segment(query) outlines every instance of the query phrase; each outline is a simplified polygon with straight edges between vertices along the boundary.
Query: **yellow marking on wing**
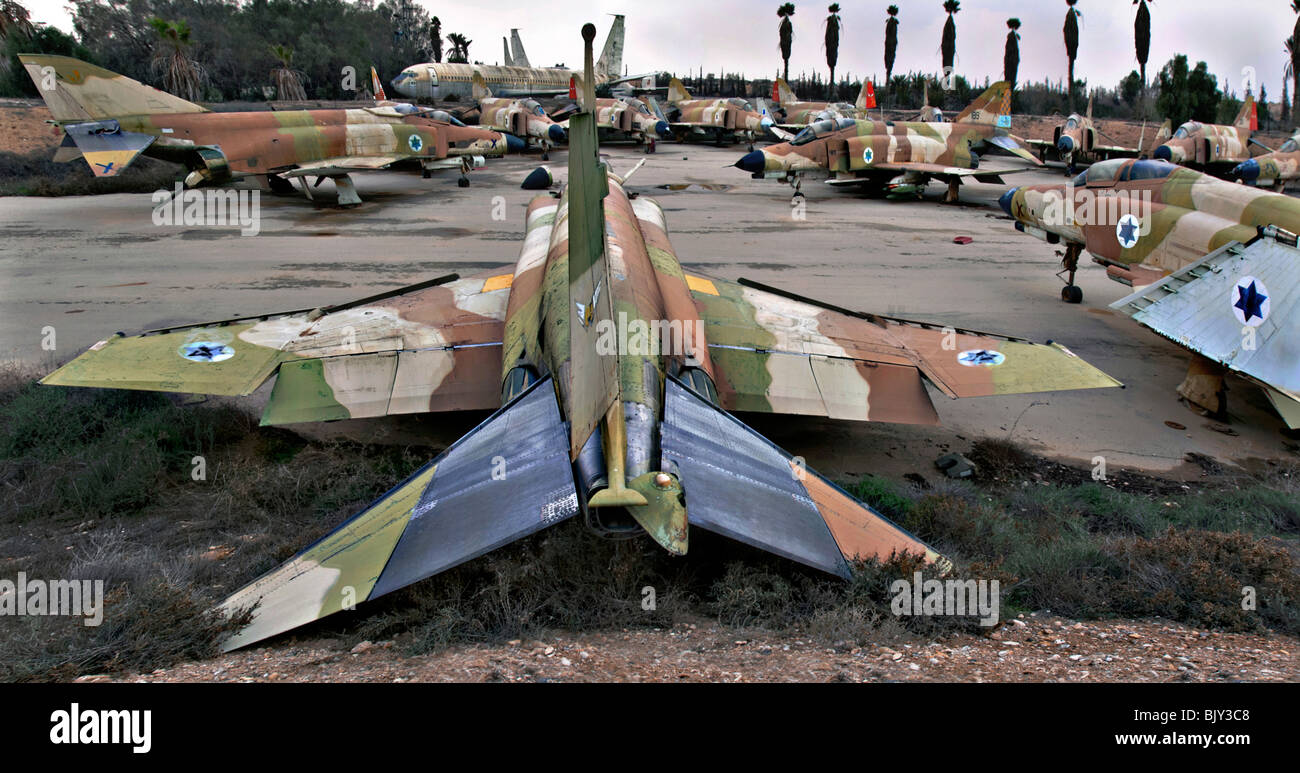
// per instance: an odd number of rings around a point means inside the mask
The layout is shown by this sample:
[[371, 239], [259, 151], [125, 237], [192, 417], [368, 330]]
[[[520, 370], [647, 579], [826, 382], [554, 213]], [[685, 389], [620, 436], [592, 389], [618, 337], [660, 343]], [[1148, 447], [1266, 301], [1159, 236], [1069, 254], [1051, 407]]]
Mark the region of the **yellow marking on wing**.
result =
[[503, 274], [487, 278], [482, 288], [481, 292], [485, 293], [512, 287], [513, 274]]
[[690, 290], [694, 292], [699, 292], [717, 296], [719, 294], [712, 281], [701, 277], [686, 275], [685, 278]]

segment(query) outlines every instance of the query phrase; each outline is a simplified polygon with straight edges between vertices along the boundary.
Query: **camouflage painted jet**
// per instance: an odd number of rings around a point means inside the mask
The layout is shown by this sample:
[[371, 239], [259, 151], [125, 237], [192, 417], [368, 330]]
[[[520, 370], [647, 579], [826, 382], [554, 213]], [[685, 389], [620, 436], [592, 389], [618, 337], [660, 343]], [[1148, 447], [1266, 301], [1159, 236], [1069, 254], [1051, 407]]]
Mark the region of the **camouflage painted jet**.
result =
[[1258, 127], [1256, 108], [1253, 96], [1248, 95], [1232, 125], [1219, 125], [1190, 121], [1179, 127], [1172, 135], [1168, 137], [1168, 122], [1157, 139], [1168, 138], [1151, 153], [1153, 158], [1213, 173], [1227, 174], [1238, 164], [1251, 158], [1250, 145], [1251, 135]]
[[[452, 125], [388, 107], [348, 109], [215, 112], [97, 66], [70, 57], [23, 54], [20, 58], [65, 136], [55, 159], [66, 162], [83, 156], [96, 176], [116, 176], [140, 154], [182, 164], [189, 170], [186, 186], [213, 185], [254, 175], [276, 193], [293, 193], [292, 178], [333, 178], [341, 206], [361, 204], [349, 174], [354, 171], [385, 169], [404, 162], [419, 163], [427, 173], [439, 169], [460, 169], [460, 185], [468, 185], [467, 171], [483, 165], [484, 156], [501, 156], [505, 150], [505, 140], [495, 132]], [[310, 199], [310, 187], [303, 180], [303, 190]]]
[[480, 115], [479, 125], [505, 134], [509, 140], [511, 150], [520, 151], [534, 145], [542, 149], [544, 159], [548, 157], [548, 151], [556, 145], [567, 141], [567, 131], [564, 125], [551, 119], [536, 100], [529, 98], [495, 98], [479, 74], [474, 74], [474, 97], [478, 103]]
[[758, 178], [778, 178], [793, 183], [799, 196], [803, 176], [829, 176], [829, 185], [877, 188], [891, 195], [920, 195], [931, 178], [948, 182], [947, 201], [956, 201], [958, 186], [966, 179], [1002, 184], [1001, 175], [1024, 170], [1018, 169], [979, 169], [980, 153], [1001, 149], [1041, 166], [1041, 162], [1021, 146], [1019, 140], [1004, 129], [1010, 124], [1008, 83], [1000, 82], [989, 88], [951, 123], [903, 122], [840, 119], [818, 122], [802, 130], [793, 140], [754, 151], [743, 157], [734, 165]]
[[[228, 612], [255, 606], [252, 622], [225, 645], [242, 647], [425, 578], [579, 514], [599, 534], [620, 538], [645, 534], [676, 556], [687, 553], [690, 526], [712, 531], [840, 576], [850, 575], [850, 560], [906, 551], [945, 561], [930, 548], [754, 432], [728, 412], [738, 410], [874, 421], [937, 423], [924, 379], [952, 398], [1113, 386], [1117, 383], [1062, 347], [848, 311], [749, 283], [713, 279], [682, 269], [668, 236], [664, 210], [650, 198], [628, 196], [624, 179], [599, 162], [594, 116], [586, 111], [572, 117], [568, 184], [559, 197], [539, 196], [528, 205], [526, 232], [517, 264], [470, 278], [446, 277], [345, 305], [117, 336], [100, 343], [43, 379], [48, 384], [245, 395], [278, 371], [264, 423], [496, 408], [494, 414], [399, 486], [283, 565], [234, 593], [223, 605]], [[586, 25], [586, 69], [591, 70], [593, 26]]]
[[[595, 113], [600, 140], [630, 140], [641, 143], [651, 138], [662, 139], [670, 136], [671, 128], [668, 122], [654, 115], [643, 101], [631, 96], [623, 96], [615, 98], [597, 98]], [[571, 86], [571, 93], [577, 102], [576, 107], [581, 109], [581, 103], [585, 98], [585, 89], [581, 84], [581, 78], [575, 76]]]
[[652, 96], [643, 98], [646, 103], [661, 118], [669, 122], [678, 142], [701, 137], [711, 137], [716, 144], [721, 145], [737, 142], [748, 142], [751, 146], [755, 139], [772, 120], [763, 117], [747, 100], [739, 98], [693, 99], [680, 80], [673, 77], [668, 87], [666, 111]]
[[843, 118], [857, 119], [866, 117], [866, 112], [870, 106], [868, 99], [870, 90], [869, 81], [864, 81], [855, 104], [840, 102], [836, 103], [800, 101], [784, 78], [777, 78], [773, 85], [773, 103], [775, 108], [772, 112], [777, 125], [780, 129], [797, 131], [808, 125], [821, 121]]
[[1277, 149], [1240, 163], [1232, 170], [1231, 177], [1251, 185], [1264, 181], [1270, 181], [1275, 192], [1283, 191], [1287, 183], [1300, 178], [1300, 132], [1297, 132]]
[[1075, 174], [1076, 162], [1081, 162], [1085, 165], [1112, 158], [1135, 158], [1141, 155], [1141, 148], [1131, 148], [1098, 144], [1098, 138], [1100, 134], [1093, 121], [1093, 98], [1090, 94], [1086, 115], [1072, 114], [1061, 124], [1054, 128], [1054, 136], [1051, 142], [1034, 139], [1028, 140], [1028, 144], [1037, 149], [1041, 160], [1046, 160], [1050, 157], [1065, 162], [1069, 175]]
[[[1095, 164], [1070, 183], [1027, 186], [1006, 191], [999, 203], [1016, 221], [1016, 229], [1054, 244], [1065, 242], [1062, 274], [1068, 274], [1061, 298], [1079, 304], [1083, 293], [1074, 281], [1080, 255], [1086, 249], [1111, 278], [1139, 290], [1158, 283], [1174, 272], [1204, 273], [1206, 255], [1231, 244], [1251, 242], [1262, 228], [1281, 228], [1293, 234], [1300, 231], [1300, 200], [1226, 181], [1163, 161], [1114, 159]], [[1280, 294], [1269, 311], [1260, 309], [1242, 261], [1216, 260], [1213, 270], [1243, 286], [1242, 290], [1222, 293], [1223, 306], [1210, 305], [1206, 314], [1231, 315], [1246, 292], [1251, 302], [1239, 308], [1242, 325], [1265, 323], [1267, 332], [1297, 329], [1300, 313], [1293, 302], [1300, 277], [1294, 257], [1291, 262], [1268, 269], [1272, 291]], [[1197, 356], [1179, 392], [1191, 402], [1215, 414], [1223, 413], [1223, 368]], [[1293, 427], [1300, 419], [1300, 380], [1270, 381], [1264, 370], [1255, 376]], [[1256, 365], [1279, 360], [1300, 366], [1300, 336], [1292, 336], [1289, 344], [1277, 337], [1269, 355], [1258, 352]], [[1188, 315], [1183, 326], [1161, 331], [1185, 347], [1197, 336], [1197, 320]], [[1270, 261], [1287, 259], [1273, 255]]]

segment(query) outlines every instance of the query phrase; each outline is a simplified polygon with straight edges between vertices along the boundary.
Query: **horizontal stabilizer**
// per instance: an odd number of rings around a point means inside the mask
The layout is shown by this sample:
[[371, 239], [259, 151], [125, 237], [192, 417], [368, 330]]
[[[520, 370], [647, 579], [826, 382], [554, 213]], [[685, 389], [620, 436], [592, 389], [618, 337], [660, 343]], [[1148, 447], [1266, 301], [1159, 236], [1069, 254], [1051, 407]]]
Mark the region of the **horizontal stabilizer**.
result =
[[278, 568], [240, 589], [220, 605], [228, 614], [257, 605], [250, 623], [222, 645], [227, 650], [245, 646], [419, 581], [571, 517], [579, 511], [568, 453], [568, 440], [552, 382], [548, 377], [490, 417], [398, 487]]
[[733, 417], [709, 403], [671, 377], [665, 387], [665, 410], [661, 442], [663, 460], [680, 479], [684, 490], [689, 523], [844, 578], [850, 574], [849, 559], [886, 558], [893, 552], [922, 553], [930, 562], [947, 562], [921, 541], [811, 470]]
[[124, 170], [140, 153], [151, 145], [156, 138], [152, 135], [123, 131], [116, 120], [71, 124], [64, 126], [67, 137], [71, 138], [97, 177], [114, 176]]

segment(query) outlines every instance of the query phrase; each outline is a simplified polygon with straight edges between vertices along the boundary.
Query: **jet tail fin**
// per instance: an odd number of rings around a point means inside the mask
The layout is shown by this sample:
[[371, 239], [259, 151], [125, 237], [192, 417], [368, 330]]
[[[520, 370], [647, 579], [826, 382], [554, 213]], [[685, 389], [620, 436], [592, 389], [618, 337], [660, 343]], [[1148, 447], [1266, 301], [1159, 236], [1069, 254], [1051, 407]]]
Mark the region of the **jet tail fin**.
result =
[[372, 84], [372, 93], [376, 101], [386, 101], [387, 97], [382, 85], [381, 81], [373, 64], [370, 69]]
[[667, 99], [668, 103], [674, 103], [689, 100], [692, 98], [684, 85], [679, 79], [674, 77], [669, 84]]
[[511, 29], [511, 61], [514, 66], [523, 67], [531, 67], [530, 63], [526, 55], [518, 29]]
[[661, 445], [663, 462], [678, 477], [685, 493], [688, 523], [830, 573], [848, 577], [852, 559], [887, 558], [894, 552], [920, 554], [944, 570], [951, 564], [928, 545], [811, 470], [731, 415], [712, 404], [672, 377], [666, 379]]
[[625, 34], [624, 25], [624, 16], [615, 14], [613, 23], [607, 37], [600, 56], [595, 66], [597, 78], [607, 81], [616, 80], [622, 76], [624, 41]]
[[870, 80], [864, 79], [857, 98], [855, 102], [855, 107], [860, 111], [877, 108], [877, 104], [874, 89], [874, 83]]
[[792, 89], [784, 78], [777, 78], [774, 85], [777, 102], [781, 105], [788, 105], [799, 101]]
[[[233, 650], [308, 623], [431, 576], [565, 520], [579, 511], [567, 449], [567, 443], [552, 381], [548, 376], [483, 422], [414, 475], [286, 563], [235, 592], [220, 605], [230, 616], [255, 606], [250, 623], [222, 644], [225, 651]], [[495, 469], [509, 469], [508, 480], [493, 473]]]
[[95, 121], [130, 115], [195, 113], [208, 112], [206, 108], [92, 64], [70, 57], [50, 55], [19, 54], [21, 62], [42, 96], [54, 119], [59, 122]]
[[480, 100], [492, 97], [492, 92], [488, 87], [480, 72], [476, 70], [473, 74], [471, 79], [472, 87], [472, 97], [476, 100]]
[[1258, 121], [1256, 104], [1252, 94], [1247, 94], [1240, 110], [1233, 123], [1235, 127], [1253, 132], [1258, 130]]
[[1011, 109], [1011, 87], [1008, 82], [1002, 81], [993, 84], [954, 119], [955, 123], [970, 123], [994, 125], [1006, 128], [1010, 127]]
[[507, 38], [503, 37], [502, 39], [503, 47], [503, 66], [513, 66], [514, 63], [511, 55]]
[[1155, 136], [1154, 143], [1158, 145], [1168, 140], [1172, 137], [1172, 123], [1171, 119], [1166, 119], [1157, 132]]

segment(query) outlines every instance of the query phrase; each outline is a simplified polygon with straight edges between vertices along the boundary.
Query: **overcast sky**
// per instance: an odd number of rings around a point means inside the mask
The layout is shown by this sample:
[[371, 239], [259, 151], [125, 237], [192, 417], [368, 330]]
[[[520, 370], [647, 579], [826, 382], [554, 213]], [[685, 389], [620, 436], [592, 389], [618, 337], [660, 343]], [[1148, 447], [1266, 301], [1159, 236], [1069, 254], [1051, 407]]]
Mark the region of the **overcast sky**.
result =
[[[773, 75], [781, 65], [777, 42], [777, 0], [590, 0], [583, 2], [544, 0], [419, 0], [432, 13], [441, 17], [444, 32], [464, 33], [473, 41], [470, 50], [473, 59], [495, 64], [501, 58], [501, 38], [518, 27], [532, 65], [581, 64], [580, 25], [590, 20], [598, 26], [597, 55], [614, 12], [627, 13], [625, 64], [633, 73], [657, 70], [721, 72], [723, 68], [753, 77]], [[1149, 78], [1175, 53], [1187, 53], [1193, 62], [1206, 60], [1211, 71], [1240, 94], [1243, 68], [1253, 68], [1273, 99], [1280, 97], [1285, 59], [1283, 43], [1296, 21], [1285, 0], [1155, 0], [1150, 5], [1153, 18]], [[1065, 79], [1066, 63], [1062, 31], [1066, 10], [1065, 0], [965, 0], [957, 17], [957, 71], [972, 81], [1000, 78], [1007, 17], [1022, 19], [1020, 80]], [[1112, 87], [1136, 66], [1133, 35], [1134, 7], [1130, 0], [1081, 0], [1082, 26], [1076, 77], [1088, 79], [1092, 85]], [[888, 0], [845, 0], [838, 72], [856, 77], [867, 75], [883, 80], [883, 38]], [[901, 7], [899, 47], [895, 72], [940, 70], [939, 44], [945, 16], [941, 0], [894, 0]], [[826, 70], [822, 41], [827, 2], [796, 2], [791, 73]], [[23, 0], [35, 19], [71, 31], [71, 20], [64, 0]]]

